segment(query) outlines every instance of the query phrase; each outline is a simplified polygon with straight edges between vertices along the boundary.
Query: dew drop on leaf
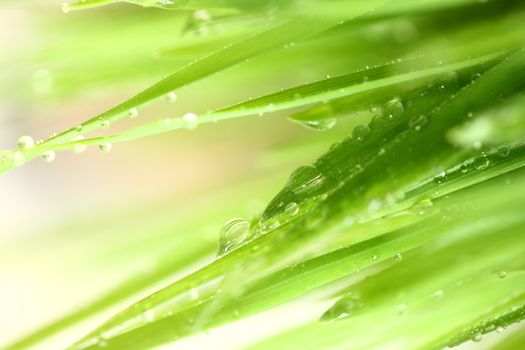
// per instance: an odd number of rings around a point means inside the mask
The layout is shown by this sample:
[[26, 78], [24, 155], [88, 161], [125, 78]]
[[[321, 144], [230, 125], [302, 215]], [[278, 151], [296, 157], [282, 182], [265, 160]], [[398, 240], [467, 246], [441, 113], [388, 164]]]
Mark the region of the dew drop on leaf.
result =
[[475, 342], [480, 342], [482, 339], [482, 335], [479, 333], [477, 333], [473, 335], [472, 340]]
[[242, 218], [233, 218], [226, 223], [223, 227], [220, 233], [219, 242], [218, 255], [220, 256], [225, 254], [235, 249], [243, 243], [248, 237], [250, 227], [250, 223], [246, 220]]
[[165, 95], [165, 98], [168, 102], [173, 103], [177, 101], [177, 96], [175, 92], [170, 92]]
[[316, 120], [303, 122], [303, 125], [311, 129], [318, 131], [325, 131], [330, 129], [334, 127], [337, 123], [337, 119], [336, 118], [332, 118], [330, 119]]
[[509, 156], [510, 154], [510, 147], [506, 146], [502, 146], [497, 149], [497, 155], [502, 158], [505, 158]]
[[322, 315], [320, 320], [323, 322], [327, 322], [350, 317], [355, 311], [363, 306], [362, 302], [358, 296], [354, 295], [350, 295], [341, 298]]
[[395, 253], [394, 260], [395, 262], [399, 262], [403, 260], [403, 255], [401, 253], [397, 253], [396, 255]]
[[110, 121], [106, 120], [104, 121], [102, 121], [100, 125], [103, 128], [109, 128], [110, 126]]
[[413, 130], [417, 132], [419, 132], [423, 130], [428, 123], [428, 117], [424, 115], [418, 115], [420, 116], [415, 116], [409, 120], [409, 127]]
[[403, 104], [399, 98], [394, 98], [383, 105], [382, 111], [382, 115], [384, 119], [391, 121], [397, 119], [403, 115], [405, 111], [405, 109]]
[[294, 202], [290, 202], [285, 208], [285, 213], [290, 216], [294, 216], [298, 214], [299, 210], [299, 208], [298, 204]]
[[25, 135], [23, 136], [22, 136], [18, 139], [17, 144], [19, 148], [24, 150], [33, 148], [35, 144], [33, 139], [31, 136]]
[[131, 118], [136, 118], [139, 114], [139, 112], [137, 108], [133, 108], [128, 111], [128, 116]]
[[45, 162], [50, 163], [54, 161], [56, 157], [56, 155], [54, 151], [47, 151], [42, 154], [42, 158]]
[[113, 146], [109, 143], [103, 143], [105, 144], [101, 144], [98, 146], [100, 151], [105, 152], [103, 153], [107, 153], [111, 151], [112, 147]]
[[[85, 151], [87, 147], [87, 145], [83, 144], [75, 144], [73, 147], [73, 152], [77, 154], [79, 154]], [[71, 140], [74, 141], [80, 141], [85, 139], [86, 138], [82, 135], [78, 135]]]
[[299, 193], [312, 191], [317, 189], [322, 186], [325, 181], [324, 177], [317, 168], [311, 165], [298, 167], [290, 176], [287, 186], [291, 187], [292, 191]]
[[363, 142], [367, 140], [368, 140], [369, 136], [370, 136], [371, 132], [370, 128], [366, 125], [358, 125], [353, 129], [352, 134], [352, 138], [358, 142]]
[[184, 115], [183, 115], [182, 119], [184, 123], [185, 128], [189, 130], [192, 130], [198, 127], [199, 123], [199, 121], [198, 116], [194, 113], [188, 113]]
[[427, 198], [428, 199], [423, 199], [413, 204], [410, 208], [410, 212], [416, 215], [420, 216], [424, 216], [430, 213], [433, 209], [433, 204], [432, 200]]
[[507, 275], [506, 271], [499, 271], [497, 274], [500, 279], [504, 279]]
[[478, 170], [483, 170], [487, 169], [490, 164], [490, 161], [486, 155], [482, 155], [482, 156], [475, 158], [473, 163], [474, 167]]

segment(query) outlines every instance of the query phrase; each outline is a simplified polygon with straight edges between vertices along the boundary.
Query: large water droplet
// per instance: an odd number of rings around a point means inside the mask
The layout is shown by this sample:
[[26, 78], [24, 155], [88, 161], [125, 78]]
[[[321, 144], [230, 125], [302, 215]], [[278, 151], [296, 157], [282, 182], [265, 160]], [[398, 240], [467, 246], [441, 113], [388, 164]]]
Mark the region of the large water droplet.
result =
[[352, 134], [352, 138], [358, 142], [362, 142], [366, 141], [369, 138], [371, 133], [371, 129], [366, 125], [358, 125], [353, 129]]
[[33, 148], [35, 144], [33, 139], [31, 136], [25, 135], [23, 136], [22, 136], [18, 139], [17, 144], [19, 148], [24, 150], [28, 149]]
[[394, 98], [388, 102], [383, 105], [382, 112], [382, 116], [387, 120], [392, 121], [399, 118], [400, 117], [404, 114], [405, 110], [404, 106], [399, 98]]
[[509, 156], [510, 154], [510, 147], [508, 146], [502, 146], [497, 149], [497, 155], [502, 158], [505, 158]]
[[218, 255], [220, 256], [225, 254], [235, 249], [243, 243], [247, 239], [249, 232], [250, 227], [250, 223], [246, 220], [241, 218], [233, 218], [226, 223], [223, 227], [220, 233], [219, 242]]

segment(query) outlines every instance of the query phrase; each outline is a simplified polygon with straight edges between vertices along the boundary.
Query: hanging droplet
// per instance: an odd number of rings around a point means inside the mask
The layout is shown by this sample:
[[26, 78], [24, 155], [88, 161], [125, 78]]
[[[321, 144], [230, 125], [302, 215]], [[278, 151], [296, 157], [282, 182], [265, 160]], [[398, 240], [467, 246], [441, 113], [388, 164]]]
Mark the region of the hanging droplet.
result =
[[371, 133], [371, 129], [366, 125], [358, 125], [353, 129], [352, 134], [352, 138], [358, 142], [362, 142], [366, 141], [369, 137]]
[[419, 201], [413, 204], [410, 208], [410, 212], [411, 212], [416, 215], [420, 216], [424, 216], [432, 212], [433, 208], [433, 202], [431, 199], [427, 198]]
[[20, 149], [25, 150], [30, 149], [34, 147], [35, 143], [32, 137], [30, 136], [25, 135], [23, 136], [22, 136], [18, 139], [17, 144]]
[[490, 161], [487, 156], [483, 154], [482, 156], [475, 158], [473, 164], [476, 169], [482, 171], [480, 170], [484, 170], [488, 168], [490, 164]]
[[175, 92], [170, 92], [165, 95], [165, 98], [168, 102], [173, 103], [177, 101], [177, 96]]
[[334, 119], [329, 119], [312, 121], [308, 121], [303, 123], [303, 125], [304, 125], [311, 129], [318, 131], [324, 131], [328, 130], [332, 128], [336, 125], [337, 121], [337, 119], [333, 118]]
[[363, 306], [363, 304], [359, 297], [355, 295], [350, 295], [341, 298], [333, 305], [322, 315], [320, 320], [324, 322], [332, 321], [347, 318], [353, 315], [354, 312]]
[[139, 114], [139, 112], [137, 108], [133, 108], [128, 111], [128, 116], [131, 118], [136, 118]]
[[[75, 144], [73, 147], [73, 152], [77, 154], [79, 154], [85, 151], [87, 147], [87, 145], [85, 144]], [[72, 139], [74, 140], [71, 141], [80, 141], [85, 139], [86, 138], [82, 135], [79, 135]]]
[[290, 202], [285, 208], [285, 213], [290, 216], [294, 216], [298, 214], [299, 210], [299, 208], [298, 204], [294, 202]]
[[199, 120], [197, 115], [193, 113], [186, 113], [182, 118], [185, 128], [189, 130], [192, 130], [198, 127], [199, 123]]
[[382, 115], [384, 119], [391, 121], [395, 120], [402, 116], [404, 114], [405, 110], [404, 106], [400, 99], [398, 98], [394, 98], [383, 105], [382, 111]]
[[428, 123], [428, 119], [429, 118], [424, 115], [420, 115], [414, 117], [409, 120], [409, 127], [413, 130], [417, 132], [419, 132], [423, 130]]
[[54, 151], [47, 151], [42, 154], [42, 158], [45, 162], [50, 163], [54, 161], [56, 157], [56, 155]]
[[100, 151], [102, 151], [102, 152], [106, 153], [110, 152], [112, 148], [112, 144], [108, 143], [103, 143], [105, 144], [101, 144], [98, 146]]
[[246, 220], [241, 218], [233, 218], [226, 223], [223, 227], [220, 233], [219, 242], [218, 255], [221, 256], [235, 249], [243, 243], [247, 239], [249, 232], [250, 227], [250, 223]]
[[110, 122], [109, 120], [105, 120], [101, 122], [100, 126], [103, 128], [109, 128], [110, 126]]
[[500, 279], [504, 279], [507, 275], [506, 271], [499, 271], [497, 274]]

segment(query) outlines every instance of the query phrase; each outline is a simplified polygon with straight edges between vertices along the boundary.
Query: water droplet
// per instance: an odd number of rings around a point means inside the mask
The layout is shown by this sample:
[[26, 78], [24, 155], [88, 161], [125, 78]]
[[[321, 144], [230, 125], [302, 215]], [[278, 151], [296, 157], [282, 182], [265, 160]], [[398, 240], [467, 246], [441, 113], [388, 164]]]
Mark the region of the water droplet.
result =
[[128, 116], [131, 118], [136, 118], [139, 114], [139, 112], [137, 108], [133, 108], [128, 111]]
[[480, 342], [482, 340], [482, 336], [481, 333], [477, 333], [473, 335], [472, 340], [475, 342]]
[[382, 112], [382, 116], [387, 120], [392, 121], [399, 118], [400, 117], [404, 114], [405, 110], [404, 106], [399, 98], [394, 98], [383, 105]]
[[366, 125], [358, 125], [353, 129], [352, 134], [352, 138], [358, 142], [362, 142], [366, 141], [369, 137], [371, 133], [371, 132], [370, 128]]
[[[207, 10], [203, 9], [197, 9], [193, 14], [194, 21], [195, 20], [199, 22], [210, 22], [212, 18], [210, 14]], [[170, 0], [171, 2], [172, 5], [174, 3]]]
[[497, 274], [500, 279], [504, 279], [507, 275], [506, 271], [499, 271]]
[[280, 225], [280, 223], [278, 219], [274, 217], [273, 217], [269, 219], [264, 223], [264, 228], [268, 230], [271, 230], [279, 227]]
[[504, 327], [500, 327], [502, 326], [498, 327], [497, 326], [496, 331], [498, 333], [502, 333], [504, 331]]
[[326, 79], [330, 79], [332, 77], [328, 74], [326, 74], [325, 77]]
[[490, 164], [490, 161], [486, 155], [482, 155], [482, 156], [475, 158], [473, 163], [474, 167], [478, 170], [483, 170], [487, 169]]
[[402, 303], [394, 306], [391, 311], [392, 315], [397, 316], [402, 316], [406, 314], [408, 309], [407, 305]]
[[326, 322], [350, 317], [357, 310], [363, 306], [363, 304], [359, 297], [355, 295], [350, 295], [341, 298], [324, 313], [321, 317], [321, 321]]
[[61, 10], [63, 13], [67, 13], [70, 12], [70, 4], [68, 3], [63, 3], [61, 6]]
[[304, 125], [311, 129], [318, 131], [325, 131], [330, 129], [334, 127], [337, 123], [337, 119], [333, 118], [334, 119], [329, 119], [310, 121], [304, 122], [303, 125]]
[[109, 128], [110, 126], [110, 122], [109, 120], [105, 120], [101, 122], [100, 126], [103, 128]]
[[81, 132], [83, 130], [83, 126], [82, 125], [78, 125], [74, 128], [76, 132]]
[[497, 155], [502, 158], [505, 158], [509, 156], [510, 154], [510, 147], [508, 146], [502, 146], [497, 149]]
[[299, 208], [298, 204], [294, 202], [290, 202], [286, 207], [285, 209], [285, 213], [290, 216], [294, 216], [298, 214], [299, 210]]
[[394, 260], [396, 262], [401, 262], [403, 259], [403, 255], [401, 253], [397, 253], [396, 255], [395, 253]]
[[416, 215], [420, 216], [424, 216], [432, 212], [433, 208], [433, 202], [432, 200], [427, 198], [428, 199], [423, 199], [413, 204], [410, 208], [410, 212], [411, 212]]
[[288, 187], [291, 187], [292, 191], [296, 193], [299, 193], [316, 190], [324, 184], [325, 178], [319, 171], [316, 167], [310, 165], [308, 166], [303, 166], [298, 168], [291, 174], [287, 184]]
[[183, 121], [186, 129], [191, 130], [192, 130], [198, 127], [199, 123], [199, 120], [197, 115], [193, 113], [186, 113], [182, 118]]
[[103, 143], [105, 144], [101, 144], [98, 146], [100, 151], [102, 151], [102, 152], [106, 153], [110, 152], [112, 148], [112, 144], [108, 143]]
[[168, 102], [173, 103], [177, 101], [177, 96], [175, 92], [170, 92], [165, 95], [165, 98]]
[[427, 125], [429, 120], [427, 119], [429, 118], [424, 115], [418, 115], [420, 116], [415, 116], [409, 120], [409, 127], [415, 131], [418, 132], [422, 131], [426, 125]]
[[42, 156], [43, 160], [48, 163], [50, 163], [54, 161], [56, 157], [56, 155], [54, 151], [47, 151], [42, 154]]
[[220, 233], [219, 242], [218, 255], [220, 256], [225, 254], [233, 250], [242, 244], [248, 237], [250, 227], [250, 223], [246, 220], [241, 218], [233, 218], [226, 223], [223, 227]]
[[35, 144], [33, 138], [30, 136], [29, 136], [26, 135], [22, 136], [18, 139], [17, 144], [20, 149], [25, 150], [33, 148]]
[[[87, 147], [87, 145], [85, 144], [75, 144], [73, 147], [73, 152], [77, 154], [79, 154], [85, 151]], [[86, 138], [80, 134], [72, 139], [72, 141], [78, 141], [83, 140]]]

